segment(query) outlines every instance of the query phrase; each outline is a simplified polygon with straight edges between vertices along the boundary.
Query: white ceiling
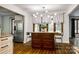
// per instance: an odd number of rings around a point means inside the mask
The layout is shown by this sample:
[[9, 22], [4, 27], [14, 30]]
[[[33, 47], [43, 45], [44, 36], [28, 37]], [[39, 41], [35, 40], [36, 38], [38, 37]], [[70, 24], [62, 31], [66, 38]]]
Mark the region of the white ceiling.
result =
[[2, 7], [0, 7], [0, 15], [4, 16], [5, 15], [14, 15], [17, 14], [13, 12]]
[[48, 11], [67, 11], [67, 9], [73, 4], [17, 4], [15, 5], [23, 9], [24, 10], [25, 10], [32, 13], [33, 12], [40, 11], [38, 12], [43, 11], [43, 8], [41, 7], [45, 7]]

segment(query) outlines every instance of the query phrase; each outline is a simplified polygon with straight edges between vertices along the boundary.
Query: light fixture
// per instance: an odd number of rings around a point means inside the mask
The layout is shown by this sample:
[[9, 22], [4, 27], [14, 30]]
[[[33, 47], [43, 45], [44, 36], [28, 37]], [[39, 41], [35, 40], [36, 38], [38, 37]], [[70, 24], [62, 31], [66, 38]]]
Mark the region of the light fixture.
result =
[[38, 12], [36, 12], [36, 15], [38, 15]]
[[44, 11], [47, 13], [48, 13], [48, 10]]
[[[43, 5], [42, 10], [41, 12], [35, 12], [37, 13], [33, 14], [33, 18], [34, 17], [37, 18], [35, 17], [40, 18], [42, 24], [43, 23], [49, 23], [51, 19], [51, 17], [48, 13], [48, 11]], [[38, 22], [38, 19], [37, 20]]]
[[50, 17], [53, 18], [53, 16]]
[[43, 17], [42, 13], [40, 16], [41, 17]]
[[57, 14], [58, 13], [54, 13], [55, 17]]
[[36, 18], [37, 17], [34, 13], [33, 16], [34, 17]]
[[50, 16], [51, 15], [47, 15], [48, 19]]

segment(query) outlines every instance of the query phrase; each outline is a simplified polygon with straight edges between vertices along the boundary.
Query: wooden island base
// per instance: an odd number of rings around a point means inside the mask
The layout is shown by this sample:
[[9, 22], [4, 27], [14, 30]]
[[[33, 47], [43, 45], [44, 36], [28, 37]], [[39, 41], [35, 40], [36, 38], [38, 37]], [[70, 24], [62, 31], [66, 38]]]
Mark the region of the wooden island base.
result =
[[33, 33], [32, 34], [32, 48], [37, 48], [46, 49], [50, 49], [54, 50], [55, 48], [54, 35], [54, 33], [45, 33], [41, 32], [35, 33], [37, 32]]

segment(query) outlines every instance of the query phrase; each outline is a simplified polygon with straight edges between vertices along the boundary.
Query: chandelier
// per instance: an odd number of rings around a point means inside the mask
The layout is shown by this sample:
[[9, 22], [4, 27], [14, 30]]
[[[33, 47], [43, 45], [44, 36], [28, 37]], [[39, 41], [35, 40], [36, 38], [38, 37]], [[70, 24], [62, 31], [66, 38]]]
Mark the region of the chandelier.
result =
[[37, 21], [33, 23], [42, 23], [40, 24], [47, 23], [51, 23], [51, 21], [53, 18], [53, 16], [51, 16], [46, 8], [47, 7], [42, 7], [42, 11], [41, 12], [37, 12], [33, 14], [33, 21]]

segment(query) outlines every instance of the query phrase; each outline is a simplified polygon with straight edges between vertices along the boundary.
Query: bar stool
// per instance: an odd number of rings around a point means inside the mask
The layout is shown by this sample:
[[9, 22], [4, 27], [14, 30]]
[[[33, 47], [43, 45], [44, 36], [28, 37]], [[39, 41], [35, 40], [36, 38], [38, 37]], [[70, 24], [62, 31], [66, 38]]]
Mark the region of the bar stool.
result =
[[[59, 34], [55, 34], [54, 37], [56, 49], [61, 49], [62, 48], [63, 38], [63, 33]], [[58, 44], [57, 40], [61, 40], [60, 41]]]

